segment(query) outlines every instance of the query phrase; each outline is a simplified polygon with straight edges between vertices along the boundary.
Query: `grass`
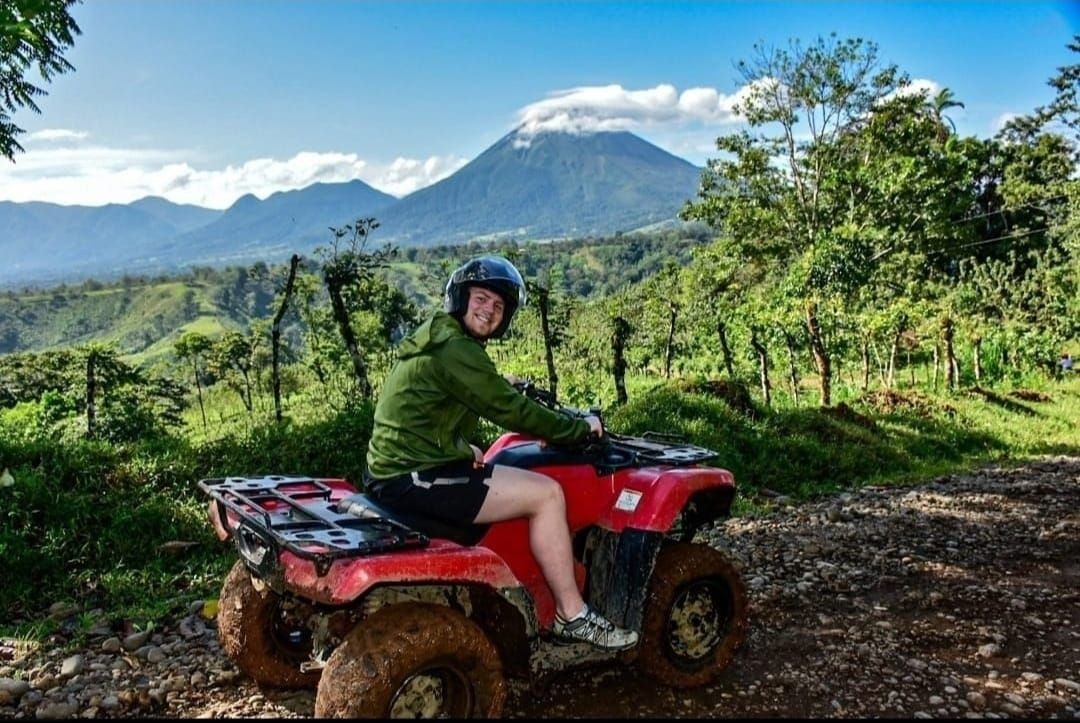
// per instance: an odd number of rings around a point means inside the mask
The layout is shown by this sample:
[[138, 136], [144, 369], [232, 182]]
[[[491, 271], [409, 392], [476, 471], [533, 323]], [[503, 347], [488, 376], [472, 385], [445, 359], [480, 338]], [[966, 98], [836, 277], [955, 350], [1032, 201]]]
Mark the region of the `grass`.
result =
[[[234, 474], [286, 472], [359, 479], [371, 423], [370, 404], [335, 410], [327, 405], [327, 394], [315, 389], [288, 398], [288, 422], [272, 425], [270, 405], [264, 400], [256, 417], [247, 416], [234, 392], [218, 386], [205, 395], [212, 433], [203, 435], [198, 409], [188, 409], [186, 434], [119, 446], [88, 442], [62, 443], [46, 438], [21, 442], [0, 438], [0, 468], [10, 468], [16, 484], [0, 489], [0, 556], [6, 561], [5, 581], [0, 590], [0, 634], [22, 636], [47, 635], [55, 626], [44, 613], [53, 602], [72, 601], [85, 611], [100, 607], [110, 619], [125, 618], [139, 625], [183, 612], [193, 600], [214, 598], [235, 553], [213, 536], [205, 517], [206, 501], [194, 486], [199, 479]], [[758, 401], [738, 409], [705, 385], [633, 381], [630, 403], [607, 414], [608, 428], [625, 433], [656, 431], [679, 434], [721, 453], [717, 464], [733, 471], [739, 486], [736, 514], [755, 515], [769, 509], [767, 499], [774, 491], [800, 500], [867, 485], [906, 484], [991, 463], [1009, 465], [1039, 455], [1080, 454], [1075, 420], [1080, 419], [1080, 374], [1061, 383], [1035, 379], [974, 393], [970, 388], [937, 397], [902, 388], [895, 396], [844, 394], [844, 405], [826, 411], [813, 407], [764, 409]], [[161, 545], [174, 540], [198, 543], [184, 553], [167, 553]], [[1016, 396], [1021, 389], [1045, 395], [1046, 401], [1033, 401]]]

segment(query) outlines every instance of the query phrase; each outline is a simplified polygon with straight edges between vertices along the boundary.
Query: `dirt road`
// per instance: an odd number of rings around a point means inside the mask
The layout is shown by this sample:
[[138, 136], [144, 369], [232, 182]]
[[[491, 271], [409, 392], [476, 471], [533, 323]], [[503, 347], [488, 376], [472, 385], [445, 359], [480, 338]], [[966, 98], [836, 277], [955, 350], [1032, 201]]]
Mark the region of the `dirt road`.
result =
[[[591, 669], [562, 675], [540, 699], [516, 682], [505, 715], [518, 718], [587, 717], [863, 717], [1080, 718], [1080, 458], [1056, 457], [1014, 469], [992, 468], [905, 488], [867, 489], [810, 504], [789, 505], [781, 498], [768, 516], [730, 520], [698, 538], [727, 550], [742, 563], [751, 598], [751, 631], [735, 662], [713, 686], [691, 691], [670, 691], [626, 668]], [[195, 616], [161, 626], [131, 651], [106, 628], [84, 652], [41, 650], [16, 662], [0, 663], [0, 717], [301, 717], [313, 715], [312, 694], [259, 690], [221, 656], [212, 625]]]

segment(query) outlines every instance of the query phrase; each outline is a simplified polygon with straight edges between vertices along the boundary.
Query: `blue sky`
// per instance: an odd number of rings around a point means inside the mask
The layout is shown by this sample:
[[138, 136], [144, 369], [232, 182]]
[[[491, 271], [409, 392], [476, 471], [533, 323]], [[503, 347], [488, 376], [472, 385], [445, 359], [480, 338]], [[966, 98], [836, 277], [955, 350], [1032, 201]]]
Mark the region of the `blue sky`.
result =
[[1066, 45], [1080, 29], [1080, 6], [1065, 2], [600, 2], [381, 2], [174, 0], [88, 0], [73, 10], [83, 32], [67, 55], [77, 71], [55, 78], [39, 103], [42, 115], [20, 112], [14, 120], [28, 131], [15, 165], [0, 159], [0, 199], [95, 205], [159, 194], [173, 201], [222, 208], [249, 191], [261, 197], [314, 182], [359, 179], [399, 196], [447, 176], [523, 121], [554, 128], [567, 113], [581, 127], [623, 127], [698, 165], [713, 155], [715, 136], [739, 128], [738, 119], [725, 110], [742, 85], [733, 64], [750, 56], [755, 41], [777, 46], [834, 32], [876, 42], [881, 57], [932, 88], [948, 87], [966, 107], [951, 112], [961, 134], [991, 136], [1007, 114], [1027, 113], [1053, 96], [1046, 82], [1060, 65], [1076, 62]]

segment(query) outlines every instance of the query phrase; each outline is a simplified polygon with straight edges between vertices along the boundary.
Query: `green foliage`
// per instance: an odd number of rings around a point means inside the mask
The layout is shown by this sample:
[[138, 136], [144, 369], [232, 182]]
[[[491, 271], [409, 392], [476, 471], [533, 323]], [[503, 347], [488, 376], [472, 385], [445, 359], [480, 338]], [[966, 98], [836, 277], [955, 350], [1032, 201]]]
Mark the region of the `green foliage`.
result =
[[[105, 605], [115, 609], [142, 609], [191, 591], [190, 595], [213, 596], [230, 550], [217, 544], [206, 522], [206, 499], [195, 489], [196, 480], [229, 475], [289, 473], [360, 480], [371, 424], [372, 406], [362, 406], [308, 425], [269, 425], [195, 446], [176, 437], [157, 437], [123, 447], [99, 441], [57, 441], [47, 438], [14, 438], [0, 434], [0, 466], [9, 468], [16, 483], [0, 490], [0, 553], [8, 566], [7, 581], [0, 591], [0, 617], [8, 621], [37, 612], [51, 601], [73, 597], [90, 605]], [[162, 551], [162, 543], [180, 540], [200, 543], [191, 557], [176, 557]], [[0, 431], [9, 428], [11, 411], [0, 413]], [[26, 405], [14, 410], [18, 416], [27, 416]]]
[[41, 112], [34, 99], [46, 94], [45, 90], [26, 79], [28, 74], [35, 66], [39, 75], [46, 83], [55, 75], [74, 70], [72, 64], [63, 57], [63, 53], [73, 45], [74, 39], [81, 31], [70, 14], [70, 9], [80, 0], [6, 0], [0, 7], [0, 126], [0, 154], [12, 162], [16, 151], [24, 150], [16, 138], [24, 131], [12, 122], [12, 116], [20, 108]]

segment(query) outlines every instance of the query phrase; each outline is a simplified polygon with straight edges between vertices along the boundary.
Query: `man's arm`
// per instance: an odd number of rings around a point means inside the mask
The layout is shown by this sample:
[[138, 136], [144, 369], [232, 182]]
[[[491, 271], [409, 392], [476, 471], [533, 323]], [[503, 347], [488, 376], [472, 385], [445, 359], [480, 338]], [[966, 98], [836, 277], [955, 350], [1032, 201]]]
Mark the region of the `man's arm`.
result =
[[469, 339], [458, 339], [450, 342], [440, 349], [439, 355], [446, 391], [466, 405], [472, 411], [507, 429], [530, 434], [555, 442], [569, 442], [581, 440], [592, 431], [593, 425], [582, 419], [575, 419], [551, 410], [525, 397], [498, 373], [493, 363], [479, 344]]

